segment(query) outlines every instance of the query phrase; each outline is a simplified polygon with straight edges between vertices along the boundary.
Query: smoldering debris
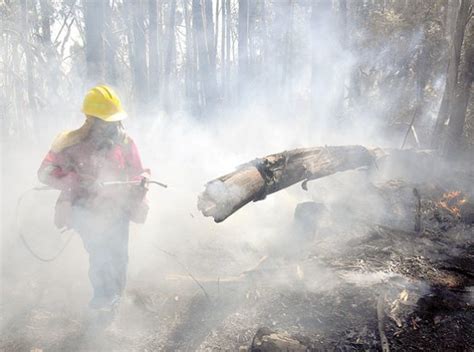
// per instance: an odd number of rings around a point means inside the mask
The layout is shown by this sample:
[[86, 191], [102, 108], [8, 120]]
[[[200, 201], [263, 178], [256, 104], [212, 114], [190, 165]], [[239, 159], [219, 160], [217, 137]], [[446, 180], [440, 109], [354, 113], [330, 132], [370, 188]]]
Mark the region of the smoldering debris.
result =
[[[279, 246], [286, 246], [284, 251], [273, 250], [277, 257], [266, 257], [265, 263], [253, 270], [254, 275], [244, 279], [257, 294], [246, 294], [264, 305], [268, 293], [268, 281], [282, 296], [302, 290], [305, 294], [288, 304], [275, 300], [273, 309], [249, 312], [254, 321], [239, 322], [241, 313], [229, 318], [228, 327], [222, 327], [225, 339], [213, 333], [208, 343], [199, 347], [210, 348], [222, 343], [229, 348], [237, 348], [242, 342], [239, 338], [230, 345], [227, 341], [230, 337], [228, 329], [238, 329], [237, 325], [253, 325], [256, 332], [252, 340], [250, 351], [282, 351], [291, 346], [296, 350], [323, 350], [331, 348], [358, 349], [404, 350], [407, 345], [423, 347], [427, 340], [439, 339], [441, 346], [448, 347], [443, 341], [447, 325], [455, 320], [460, 336], [450, 343], [461, 349], [472, 348], [474, 340], [468, 336], [473, 325], [470, 292], [473, 281], [473, 231], [470, 221], [469, 210], [472, 203], [468, 190], [449, 190], [453, 185], [448, 178], [441, 180], [439, 173], [420, 182], [419, 171], [437, 159], [435, 155], [429, 153], [419, 154], [405, 151], [397, 153], [387, 164], [385, 152], [380, 166], [387, 179], [390, 169], [405, 170], [408, 181], [396, 179], [373, 184], [366, 180], [364, 188], [351, 177], [346, 178], [347, 193], [343, 193], [339, 187], [336, 198], [328, 199], [324, 194], [316, 198], [323, 203], [305, 202], [296, 207], [291, 241], [282, 241]], [[333, 307], [332, 315], [351, 322], [343, 333], [339, 324], [332, 325], [328, 316], [316, 317], [326, 303]], [[340, 304], [345, 290], [353, 297], [352, 303]], [[320, 323], [306, 326], [300, 322], [308, 314], [312, 315], [311, 321]], [[364, 314], [360, 310], [361, 301], [371, 302]], [[289, 242], [298, 243], [297, 251], [287, 251]], [[276, 331], [270, 329], [275, 326], [282, 326], [282, 320], [287, 322], [286, 328]], [[285, 179], [292, 170], [283, 168], [279, 171]], [[305, 346], [295, 335], [303, 333]], [[295, 305], [303, 305], [302, 309], [295, 315]], [[245, 336], [249, 330], [241, 330], [238, 336]], [[331, 340], [330, 335], [337, 334], [338, 340]], [[283, 313], [276, 309], [280, 304], [284, 308]], [[423, 162], [411, 162], [421, 156]], [[456, 174], [456, 169], [450, 168], [450, 174]], [[322, 188], [316, 187], [313, 192], [319, 193]], [[285, 252], [285, 260], [277, 256]], [[325, 281], [330, 277], [339, 279]], [[412, 167], [405, 167], [408, 161]], [[354, 191], [360, 194], [354, 198]]]
[[[455, 2], [361, 1], [282, 1], [200, 0], [92, 1], [0, 1], [2, 24], [1, 116], [2, 218], [2, 298], [0, 302], [0, 351], [102, 351], [317, 350], [473, 350], [473, 242], [474, 202], [472, 148], [473, 106], [468, 94], [473, 22], [468, 20], [469, 0]], [[12, 206], [20, 193], [36, 183], [36, 169], [52, 138], [63, 129], [72, 129], [84, 118], [79, 109], [85, 91], [98, 83], [114, 85], [130, 117], [124, 124], [134, 137], [153, 175], [171, 185], [166, 193], [151, 193], [151, 215], [146, 225], [132, 228], [127, 290], [115, 320], [105, 327], [86, 308], [90, 292], [87, 283], [88, 259], [77, 235], [54, 263], [37, 262], [25, 249], [14, 228]], [[52, 228], [53, 199], [37, 198], [24, 211], [23, 227], [34, 250], [41, 254], [55, 253], [67, 239]], [[195, 199], [203, 183], [252, 158], [283, 150], [288, 152], [259, 159], [209, 184], [200, 209], [222, 223], [217, 224], [195, 213]], [[359, 145], [360, 163], [345, 163], [335, 145]], [[247, 187], [245, 194], [225, 183], [235, 177]], [[445, 162], [463, 154], [467, 157], [463, 165]], [[283, 175], [296, 159], [294, 178]], [[400, 147], [437, 148], [439, 150], [395, 150]], [[373, 145], [383, 146], [372, 158]]]
[[[234, 251], [238, 247], [227, 248], [216, 239], [214, 244], [200, 243], [189, 248], [180, 248], [171, 256], [162, 256], [169, 270], [145, 281], [130, 280], [125, 298], [116, 321], [110, 326], [91, 335], [88, 317], [79, 312], [69, 312], [59, 326], [52, 306], [31, 307], [20, 320], [9, 318], [5, 324], [2, 345], [6, 350], [18, 349], [16, 337], [19, 328], [23, 335], [21, 348], [28, 349], [60, 350], [72, 346], [92, 349], [105, 346], [115, 349], [140, 350], [208, 350], [217, 349], [266, 351], [291, 346], [317, 351], [330, 349], [353, 350], [382, 349], [382, 341], [392, 351], [404, 351], [407, 345], [422, 348], [437, 344], [441, 349], [451, 347], [466, 351], [474, 345], [470, 331], [473, 327], [472, 293], [474, 258], [473, 227], [461, 209], [472, 202], [471, 193], [448, 182], [441, 185], [413, 180], [390, 179], [388, 171], [383, 177], [371, 175], [369, 169], [347, 172], [308, 182], [306, 191], [297, 190], [312, 198], [295, 205], [295, 214], [290, 226], [262, 248], [239, 248], [248, 254], [245, 261]], [[235, 263], [227, 274], [207, 269], [227, 265], [227, 261]], [[44, 334], [46, 328], [54, 328], [54, 334]], [[380, 162], [378, 171], [383, 172], [385, 166]], [[176, 264], [176, 258], [187, 265]], [[196, 283], [201, 284], [208, 297]], [[419, 215], [419, 229], [415, 229]]]
[[[372, 225], [362, 222], [355, 228], [341, 228], [331, 233], [332, 237], [317, 243], [307, 242], [301, 244], [301, 251], [298, 255], [276, 265], [279, 272], [293, 273], [293, 280], [283, 280], [286, 284], [275, 287], [275, 269], [261, 268], [260, 274], [252, 284], [259, 286], [258, 305], [251, 304], [228, 318], [223, 326], [207, 338], [200, 348], [215, 348], [221, 344], [227, 348], [236, 348], [243, 343], [242, 337], [254, 330], [250, 351], [283, 351], [288, 344], [300, 348], [301, 340], [294, 336], [303, 336], [306, 350], [326, 350], [330, 349], [355, 350], [379, 349], [401, 351], [408, 346], [419, 349], [434, 343], [441, 350], [452, 347], [462, 350], [470, 350], [474, 342], [469, 332], [473, 325], [472, 297], [470, 293], [474, 278], [472, 270], [474, 245], [472, 227], [458, 219], [451, 218], [452, 226], [440, 228], [433, 214], [437, 210], [431, 205], [440, 203], [435, 199], [423, 203], [422, 210], [426, 218], [422, 232], [396, 230], [382, 225]], [[350, 230], [355, 231], [344, 246], [340, 244]], [[316, 232], [318, 237], [327, 229], [318, 228]], [[268, 280], [274, 283], [271, 289], [264, 283]], [[449, 329], [449, 324], [454, 324], [454, 330]], [[304, 280], [299, 272], [305, 272]], [[300, 268], [294, 272], [295, 264]]]

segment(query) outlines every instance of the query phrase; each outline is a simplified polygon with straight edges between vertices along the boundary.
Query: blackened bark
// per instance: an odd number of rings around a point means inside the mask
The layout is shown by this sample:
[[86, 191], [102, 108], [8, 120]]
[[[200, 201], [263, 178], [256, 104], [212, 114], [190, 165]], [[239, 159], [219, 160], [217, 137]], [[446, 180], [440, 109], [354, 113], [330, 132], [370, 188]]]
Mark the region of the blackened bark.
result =
[[445, 125], [449, 124], [450, 115], [452, 111], [456, 90], [457, 92], [457, 83], [462, 44], [464, 39], [464, 34], [469, 15], [470, 0], [461, 0], [461, 2], [458, 10], [455, 28], [453, 36], [453, 42], [451, 50], [446, 81], [445, 88], [432, 139], [432, 146], [438, 148], [442, 147], [443, 142], [445, 139], [443, 133]]
[[[472, 42], [465, 41], [464, 63], [460, 69], [459, 81], [457, 85], [452, 104], [446, 134], [446, 141], [444, 147], [445, 154], [452, 155], [456, 154], [462, 146], [463, 136], [463, 132], [466, 119], [467, 108], [471, 94], [472, 85], [474, 76], [474, 46]], [[474, 26], [471, 26], [471, 34], [465, 38], [474, 39]]]

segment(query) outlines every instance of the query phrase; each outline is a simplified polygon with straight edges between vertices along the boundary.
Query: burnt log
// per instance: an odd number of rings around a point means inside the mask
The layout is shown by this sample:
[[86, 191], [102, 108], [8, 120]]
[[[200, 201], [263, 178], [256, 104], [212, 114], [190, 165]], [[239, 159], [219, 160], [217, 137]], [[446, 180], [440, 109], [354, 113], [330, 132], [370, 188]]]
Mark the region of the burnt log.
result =
[[271, 155], [257, 159], [241, 166], [235, 171], [211, 181], [206, 186], [204, 192], [200, 194], [198, 201], [198, 208], [204, 215], [213, 217], [216, 222], [221, 222], [245, 205], [252, 201], [262, 200], [268, 195], [302, 181], [306, 181], [324, 177], [338, 172], [372, 165], [376, 157], [375, 153], [361, 146], [333, 146], [329, 147], [302, 148]]

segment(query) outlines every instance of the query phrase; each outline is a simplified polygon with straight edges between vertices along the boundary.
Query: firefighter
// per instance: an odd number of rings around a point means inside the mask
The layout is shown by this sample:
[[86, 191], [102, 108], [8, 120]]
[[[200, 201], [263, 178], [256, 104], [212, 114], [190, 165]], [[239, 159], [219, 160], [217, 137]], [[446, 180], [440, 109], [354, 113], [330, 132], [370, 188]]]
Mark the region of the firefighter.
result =
[[[118, 304], [126, 283], [128, 256], [129, 221], [144, 223], [148, 210], [146, 198], [149, 170], [143, 168], [137, 148], [134, 142], [125, 132], [121, 121], [125, 118], [126, 114], [116, 93], [109, 86], [101, 85], [91, 89], [84, 98], [82, 111], [86, 116], [83, 126], [76, 130], [62, 133], [57, 137], [38, 170], [38, 177], [41, 182], [54, 188], [61, 190], [55, 209], [55, 225], [60, 228], [73, 228], [80, 236], [89, 255], [89, 276], [93, 291], [93, 296], [89, 304], [92, 309], [114, 311]], [[139, 183], [108, 186], [102, 186], [104, 181], [140, 181]]]

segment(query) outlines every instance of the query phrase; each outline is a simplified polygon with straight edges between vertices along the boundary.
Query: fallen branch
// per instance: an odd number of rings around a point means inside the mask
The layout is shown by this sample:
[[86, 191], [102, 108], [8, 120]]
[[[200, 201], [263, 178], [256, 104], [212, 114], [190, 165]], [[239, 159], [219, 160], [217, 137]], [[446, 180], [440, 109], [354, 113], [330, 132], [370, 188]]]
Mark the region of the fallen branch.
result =
[[381, 343], [382, 351], [385, 352], [390, 352], [389, 343], [384, 331], [384, 323], [383, 325], [384, 315], [383, 305], [384, 301], [384, 294], [380, 294], [378, 298], [377, 305], [377, 307], [378, 329]]
[[210, 297], [209, 295], [203, 286], [192, 274], [187, 267], [187, 266], [182, 263], [175, 254], [171, 253], [160, 248], [156, 246], [155, 247], [155, 248], [171, 257], [173, 257], [178, 264], [185, 270], [187, 274], [199, 287], [203, 292], [210, 303], [211, 301]]

